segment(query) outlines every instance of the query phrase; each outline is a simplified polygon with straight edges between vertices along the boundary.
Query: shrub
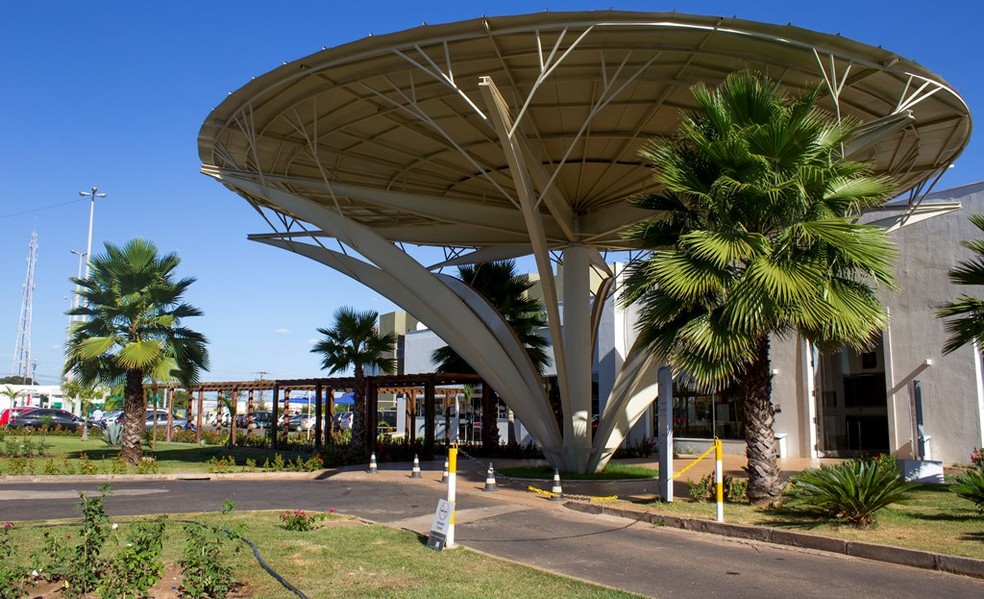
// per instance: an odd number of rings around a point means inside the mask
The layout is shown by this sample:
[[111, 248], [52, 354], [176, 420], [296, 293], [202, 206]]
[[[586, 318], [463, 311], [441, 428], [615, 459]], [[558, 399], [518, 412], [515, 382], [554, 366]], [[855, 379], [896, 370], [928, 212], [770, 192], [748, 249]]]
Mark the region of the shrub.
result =
[[[284, 528], [289, 531], [308, 531], [312, 529], [314, 524], [328, 517], [328, 513], [308, 513], [302, 510], [297, 509], [283, 512], [280, 515]], [[330, 513], [335, 510], [330, 510]]]
[[713, 474], [707, 474], [698, 481], [687, 480], [688, 493], [692, 501], [697, 502], [702, 502], [707, 500], [709, 496], [713, 491], [714, 487]]
[[20, 599], [27, 595], [25, 579], [27, 573], [26, 568], [20, 567], [13, 563], [14, 549], [9, 538], [9, 529], [14, 526], [11, 522], [0, 523], [0, 599]]
[[131, 525], [127, 537], [127, 542], [117, 553], [109, 565], [99, 586], [99, 595], [104, 599], [115, 599], [146, 596], [149, 589], [159, 580], [163, 570], [163, 562], [161, 558], [165, 529], [165, 521], [163, 517], [147, 522], [138, 522]]
[[79, 532], [80, 542], [75, 548], [70, 570], [66, 578], [66, 594], [70, 597], [80, 598], [95, 590], [105, 566], [100, 554], [109, 534], [109, 524], [104, 509], [105, 498], [110, 487], [102, 486], [98, 497], [90, 497], [80, 492], [80, 505], [83, 515], [83, 519]]
[[222, 599], [228, 594], [234, 581], [231, 568], [226, 562], [226, 546], [230, 536], [226, 533], [190, 523], [183, 526], [187, 539], [181, 564], [182, 568], [182, 581], [179, 589], [182, 596], [194, 599]]
[[979, 469], [984, 470], [984, 450], [981, 448], [974, 448], [971, 454], [971, 462], [973, 466]]
[[966, 471], [963, 475], [959, 475], [954, 477], [955, 484], [950, 487], [951, 491], [963, 498], [973, 502], [982, 516], [984, 516], [984, 468], [975, 468]]
[[123, 422], [111, 422], [106, 424], [106, 426], [103, 432], [103, 440], [109, 445], [115, 447], [120, 446], [120, 442], [123, 430]]
[[817, 515], [847, 521], [859, 528], [866, 528], [872, 524], [876, 512], [890, 505], [907, 499], [913, 486], [903, 481], [894, 460], [878, 459], [859, 459], [832, 466], [823, 466], [818, 469], [808, 469], [791, 478], [790, 484], [784, 492], [783, 507]]

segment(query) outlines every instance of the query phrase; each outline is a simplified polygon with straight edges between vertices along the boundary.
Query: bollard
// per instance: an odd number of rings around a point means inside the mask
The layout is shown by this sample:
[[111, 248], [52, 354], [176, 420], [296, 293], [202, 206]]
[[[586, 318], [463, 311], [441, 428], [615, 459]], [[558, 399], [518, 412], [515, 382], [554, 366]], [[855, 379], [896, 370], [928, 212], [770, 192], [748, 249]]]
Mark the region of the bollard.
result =
[[449, 468], [448, 491], [448, 496], [447, 500], [451, 507], [451, 513], [446, 538], [446, 548], [450, 548], [455, 546], [456, 494], [457, 447], [451, 447], [448, 451]]
[[421, 473], [418, 456], [415, 453], [411, 474], [411, 478], [421, 478]]
[[371, 454], [368, 473], [374, 474], [377, 473], [378, 467], [377, 469], [376, 457], [374, 452]]
[[488, 468], [487, 473], [485, 484], [483, 491], [488, 492], [494, 492], [497, 490], [496, 485], [494, 470], [492, 463], [490, 463]]
[[563, 501], [563, 493], [560, 480], [559, 470], [555, 469], [553, 480], [553, 485], [550, 491], [554, 494], [551, 498], [552, 501]]
[[723, 491], [723, 454], [722, 443], [720, 439], [714, 438], [715, 460], [715, 468], [716, 522], [724, 522], [724, 513], [723, 508], [724, 504]]
[[442, 475], [440, 482], [442, 483], [446, 483], [449, 477], [449, 463], [447, 458], [446, 458]]

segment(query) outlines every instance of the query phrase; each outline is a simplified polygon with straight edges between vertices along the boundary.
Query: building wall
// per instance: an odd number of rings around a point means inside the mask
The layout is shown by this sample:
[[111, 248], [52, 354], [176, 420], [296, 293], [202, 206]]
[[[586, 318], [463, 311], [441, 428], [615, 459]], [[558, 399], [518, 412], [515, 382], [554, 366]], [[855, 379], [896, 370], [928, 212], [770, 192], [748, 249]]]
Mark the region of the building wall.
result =
[[[915, 457], [917, 440], [914, 410], [914, 381], [919, 380], [922, 393], [925, 434], [931, 437], [929, 444], [931, 458], [950, 463], [968, 462], [971, 449], [984, 445], [984, 404], [974, 348], [966, 345], [946, 357], [941, 354], [947, 335], [943, 322], [935, 317], [935, 310], [962, 293], [980, 295], [981, 289], [961, 288], [950, 283], [947, 272], [959, 262], [973, 255], [959, 244], [961, 240], [983, 238], [984, 234], [967, 220], [968, 214], [984, 212], [984, 182], [931, 194], [925, 201], [961, 202], [962, 210], [908, 225], [891, 233], [899, 251], [895, 265], [896, 281], [900, 288], [898, 293], [884, 292], [881, 297], [889, 311], [890, 325], [883, 335], [884, 351], [878, 356], [879, 366], [884, 361], [888, 408], [890, 451], [899, 458]], [[801, 339], [791, 337], [772, 341], [772, 362], [776, 373], [773, 380], [773, 401], [782, 408], [776, 419], [776, 433], [788, 433], [787, 442], [791, 455], [810, 457], [814, 450], [817, 409], [812, 389], [820, 387], [820, 382], [811, 383], [812, 364], [808, 345]]]

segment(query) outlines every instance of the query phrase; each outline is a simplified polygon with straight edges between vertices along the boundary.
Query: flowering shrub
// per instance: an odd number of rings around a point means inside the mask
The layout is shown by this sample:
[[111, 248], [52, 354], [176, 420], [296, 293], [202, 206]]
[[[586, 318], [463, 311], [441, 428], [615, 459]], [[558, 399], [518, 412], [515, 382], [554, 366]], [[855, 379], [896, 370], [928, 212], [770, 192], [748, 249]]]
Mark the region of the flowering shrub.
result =
[[292, 511], [281, 512], [280, 517], [283, 522], [283, 527], [289, 531], [307, 531], [311, 530], [316, 522], [326, 519], [331, 514], [335, 513], [335, 509], [331, 508], [325, 513], [308, 513], [303, 510], [296, 509]]
[[982, 448], [974, 448], [971, 454], [971, 461], [974, 466], [980, 470], [984, 470], [984, 451], [982, 451]]

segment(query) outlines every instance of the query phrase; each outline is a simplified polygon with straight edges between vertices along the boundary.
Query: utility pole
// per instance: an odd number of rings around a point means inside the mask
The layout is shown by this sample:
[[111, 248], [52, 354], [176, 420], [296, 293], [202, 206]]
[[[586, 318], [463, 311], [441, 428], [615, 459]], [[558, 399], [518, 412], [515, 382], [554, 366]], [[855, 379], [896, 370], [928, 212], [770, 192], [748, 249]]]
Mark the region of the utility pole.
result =
[[23, 288], [20, 314], [12, 368], [12, 373], [16, 376], [22, 376], [22, 381], [25, 385], [30, 374], [31, 358], [31, 331], [33, 316], [33, 299], [35, 287], [35, 270], [38, 248], [37, 233], [36, 231], [32, 233], [29, 245], [27, 273]]

